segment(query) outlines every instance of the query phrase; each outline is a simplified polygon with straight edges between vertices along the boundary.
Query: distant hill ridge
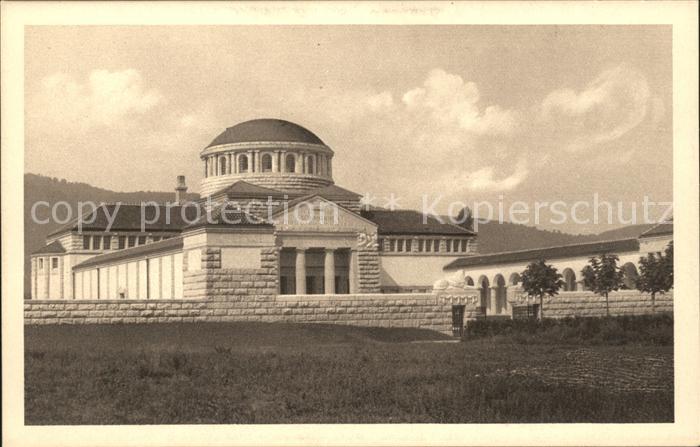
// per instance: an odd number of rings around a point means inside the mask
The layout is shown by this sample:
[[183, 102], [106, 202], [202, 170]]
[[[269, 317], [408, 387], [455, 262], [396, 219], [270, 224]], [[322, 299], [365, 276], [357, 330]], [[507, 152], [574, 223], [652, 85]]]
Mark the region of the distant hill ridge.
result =
[[[146, 201], [153, 201], [161, 203], [174, 200], [174, 191], [168, 192], [139, 191], [135, 192], [117, 192], [97, 187], [84, 183], [74, 182], [35, 174], [27, 173], [24, 178], [24, 210], [25, 296], [30, 287], [30, 273], [29, 254], [44, 245], [46, 236], [62, 225], [52, 221], [44, 225], [33, 222], [30, 215], [32, 205], [38, 201], [45, 201], [52, 205], [63, 200], [76, 210], [78, 202], [111, 203], [118, 202], [139, 204]], [[489, 253], [547, 247], [559, 245], [636, 237], [654, 225], [635, 225], [608, 231], [595, 235], [574, 235], [557, 231], [544, 230], [519, 224], [507, 223], [489, 222], [478, 225], [479, 253]], [[193, 201], [199, 198], [199, 194], [191, 193], [184, 196]]]

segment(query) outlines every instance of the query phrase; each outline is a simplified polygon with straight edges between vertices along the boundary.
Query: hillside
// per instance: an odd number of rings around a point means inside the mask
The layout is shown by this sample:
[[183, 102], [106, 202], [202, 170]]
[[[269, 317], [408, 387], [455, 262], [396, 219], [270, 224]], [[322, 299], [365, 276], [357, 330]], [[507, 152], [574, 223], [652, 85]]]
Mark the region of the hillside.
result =
[[[33, 222], [30, 214], [32, 205], [38, 201], [45, 201], [52, 205], [65, 200], [75, 211], [78, 202], [114, 202], [137, 203], [143, 201], [152, 201], [163, 202], [174, 199], [174, 192], [156, 192], [148, 191], [126, 192], [117, 192], [95, 187], [85, 183], [75, 183], [64, 180], [32, 174], [25, 174], [24, 197], [24, 215], [25, 291], [29, 290], [30, 281], [29, 254], [44, 245], [46, 236], [61, 225], [53, 222], [44, 225]], [[478, 226], [479, 249], [480, 253], [490, 253], [543, 247], [631, 237], [636, 237], [652, 225], [636, 225], [608, 231], [595, 235], [575, 235], [554, 231], [543, 230], [523, 225], [508, 223], [489, 222]], [[49, 216], [43, 207], [38, 217], [43, 220]], [[187, 194], [188, 199], [198, 199], [198, 194]], [[59, 214], [58, 218], [63, 218], [66, 214]]]

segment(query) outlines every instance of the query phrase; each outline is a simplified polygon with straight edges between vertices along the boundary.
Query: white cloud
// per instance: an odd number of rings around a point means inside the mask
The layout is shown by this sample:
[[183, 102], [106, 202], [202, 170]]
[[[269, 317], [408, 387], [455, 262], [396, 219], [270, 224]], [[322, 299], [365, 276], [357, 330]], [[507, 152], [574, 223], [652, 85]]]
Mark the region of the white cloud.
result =
[[456, 124], [462, 130], [479, 135], [494, 135], [511, 133], [517, 125], [517, 115], [512, 111], [503, 109], [494, 105], [486, 107], [482, 112], [479, 107], [480, 94], [477, 85], [473, 82], [466, 82], [458, 75], [448, 73], [441, 69], [433, 69], [428, 74], [423, 86], [407, 91], [401, 98], [409, 111], [424, 111], [428, 113], [438, 122], [445, 124]]
[[529, 173], [526, 162], [522, 160], [516, 164], [512, 173], [508, 176], [497, 179], [495, 167], [489, 166], [481, 168], [467, 175], [463, 182], [470, 191], [507, 191], [512, 190], [522, 183], [527, 177]]
[[129, 117], [146, 113], [162, 101], [162, 96], [156, 89], [145, 89], [140, 73], [133, 69], [114, 71], [100, 69], [91, 71], [84, 83], [62, 73], [57, 73], [43, 79], [40, 102], [46, 119], [59, 125], [74, 125], [80, 128], [87, 128], [95, 126], [109, 126]]
[[556, 90], [550, 93], [542, 102], [539, 108], [539, 119], [551, 128], [553, 133], [566, 141], [565, 145], [568, 150], [575, 151], [601, 143], [616, 140], [641, 123], [647, 114], [651, 95], [649, 86], [644, 76], [637, 71], [625, 65], [621, 65], [615, 68], [604, 71], [581, 91], [577, 92], [569, 88]]

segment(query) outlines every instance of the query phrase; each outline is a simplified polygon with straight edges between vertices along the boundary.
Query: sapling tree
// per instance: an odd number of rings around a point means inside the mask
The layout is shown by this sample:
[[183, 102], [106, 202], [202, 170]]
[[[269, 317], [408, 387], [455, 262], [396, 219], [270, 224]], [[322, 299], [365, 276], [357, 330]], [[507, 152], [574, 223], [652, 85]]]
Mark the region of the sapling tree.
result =
[[557, 295], [559, 290], [565, 285], [562, 276], [554, 266], [547, 264], [543, 258], [537, 261], [531, 262], [521, 274], [521, 282], [523, 291], [529, 296], [534, 297], [539, 297], [540, 306], [539, 319], [543, 319], [543, 299], [545, 295], [550, 296]]
[[657, 293], [662, 293], [666, 292], [673, 287], [673, 243], [671, 242], [663, 253], [650, 253], [645, 257], [641, 257], [639, 261], [639, 268], [640, 272], [636, 287], [642, 292], [650, 293], [652, 300], [652, 311], [655, 312], [655, 298]]
[[621, 287], [624, 273], [618, 265], [619, 257], [614, 254], [603, 254], [599, 256], [590, 258], [587, 266], [581, 271], [585, 286], [590, 290], [597, 294], [605, 297], [606, 307], [606, 315], [610, 316], [609, 305], [609, 292], [618, 290]]

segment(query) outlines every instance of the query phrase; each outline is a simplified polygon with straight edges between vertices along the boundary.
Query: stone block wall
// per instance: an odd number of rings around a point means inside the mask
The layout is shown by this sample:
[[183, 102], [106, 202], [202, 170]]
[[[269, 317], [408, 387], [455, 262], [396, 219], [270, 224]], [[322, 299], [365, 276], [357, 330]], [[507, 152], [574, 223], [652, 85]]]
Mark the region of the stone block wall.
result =
[[[573, 292], [561, 292], [556, 296], [544, 299], [543, 305], [544, 317], [549, 318], [582, 317], [606, 316], [606, 307], [605, 298], [588, 291], [575, 291]], [[655, 309], [652, 309], [651, 295], [634, 290], [625, 290], [609, 293], [609, 299], [610, 315], [616, 316], [627, 315], [636, 315], [667, 312], [673, 312], [673, 291], [656, 295], [655, 304]], [[511, 306], [519, 306], [539, 303], [539, 299], [528, 299], [524, 297], [516, 297], [510, 300]]]
[[252, 300], [259, 300], [263, 299], [272, 300], [278, 292], [278, 247], [261, 248], [261, 266], [257, 269], [221, 269], [221, 248], [202, 248], [201, 264], [201, 270], [188, 271], [185, 259], [183, 282], [183, 298], [188, 299], [226, 299], [237, 296], [246, 297]]
[[358, 293], [380, 293], [380, 277], [381, 271], [379, 254], [376, 244], [371, 247], [358, 247], [357, 251], [358, 277]]
[[429, 329], [451, 334], [452, 324], [452, 305], [459, 301], [441, 298], [432, 294], [358, 294], [354, 295], [263, 295], [251, 296], [235, 295], [229, 296], [217, 295], [201, 300], [91, 300], [69, 301], [28, 301], [24, 303], [25, 324], [97, 324], [130, 323], [198, 322], [216, 322], [239, 321], [317, 323], [387, 327], [412, 327]]

